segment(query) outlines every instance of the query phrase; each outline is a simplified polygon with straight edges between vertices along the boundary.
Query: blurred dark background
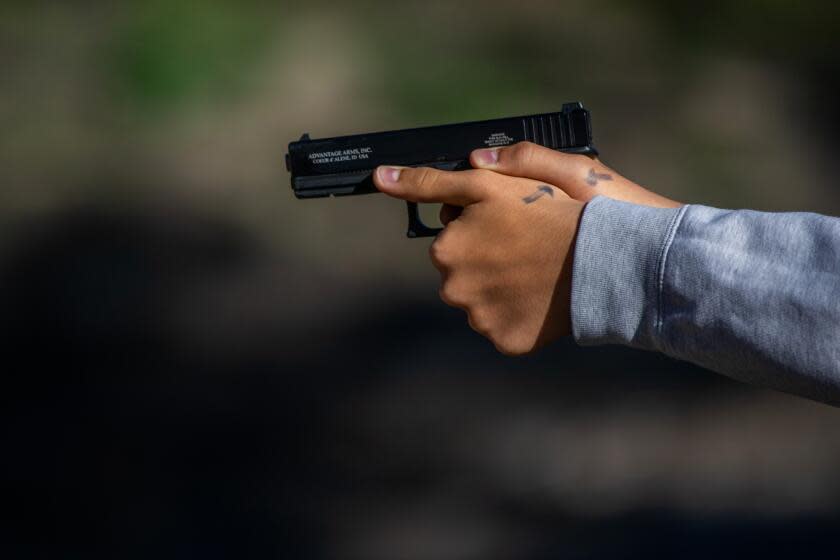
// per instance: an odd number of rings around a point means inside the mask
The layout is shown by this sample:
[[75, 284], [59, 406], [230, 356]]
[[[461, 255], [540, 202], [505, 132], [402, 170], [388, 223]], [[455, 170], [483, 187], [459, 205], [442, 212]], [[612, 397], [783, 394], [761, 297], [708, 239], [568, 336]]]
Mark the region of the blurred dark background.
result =
[[607, 164], [668, 197], [716, 206], [840, 214], [836, 154], [840, 144], [840, 10], [837, 3], [611, 1], [533, 2], [234, 2], [179, 0], [119, 3], [90, 0], [83, 2], [4, 2], [0, 8], [0, 334], [3, 348], [0, 477], [6, 518], [0, 533], [2, 558], [238, 558], [461, 559], [789, 557], [834, 550], [840, 522], [840, 410], [790, 396], [748, 387], [665, 357], [618, 348], [578, 348], [569, 340], [522, 360], [502, 357], [437, 298], [438, 276], [427, 260], [428, 241], [406, 240], [403, 206], [381, 196], [295, 201], [282, 161], [287, 143], [307, 131], [316, 137], [557, 110], [564, 101], [581, 100], [593, 111], [595, 139]]

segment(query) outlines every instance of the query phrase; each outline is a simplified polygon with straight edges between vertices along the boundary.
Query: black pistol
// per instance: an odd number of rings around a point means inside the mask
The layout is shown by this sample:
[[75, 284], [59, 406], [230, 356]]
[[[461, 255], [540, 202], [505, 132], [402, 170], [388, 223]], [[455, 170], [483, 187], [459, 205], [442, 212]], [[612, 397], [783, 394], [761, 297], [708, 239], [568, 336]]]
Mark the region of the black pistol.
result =
[[[593, 146], [589, 111], [579, 102], [564, 104], [559, 112], [382, 132], [318, 139], [312, 139], [305, 133], [299, 141], [289, 143], [286, 162], [295, 196], [300, 199], [363, 194], [378, 192], [372, 182], [372, 173], [379, 165], [426, 166], [446, 170], [458, 170], [469, 169], [469, 155], [474, 149], [509, 145], [522, 141], [528, 141], [561, 151], [570, 153], [598, 155]], [[409, 238], [435, 236], [441, 229], [426, 226], [421, 220], [416, 203], [408, 202]]]

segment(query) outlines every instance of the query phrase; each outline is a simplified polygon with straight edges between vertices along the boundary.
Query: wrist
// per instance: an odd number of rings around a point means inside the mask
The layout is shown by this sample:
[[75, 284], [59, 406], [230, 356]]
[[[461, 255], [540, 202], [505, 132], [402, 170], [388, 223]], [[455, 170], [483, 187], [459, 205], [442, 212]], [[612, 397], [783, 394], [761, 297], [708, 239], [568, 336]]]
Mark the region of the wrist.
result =
[[540, 346], [572, 333], [571, 305], [573, 274], [576, 240], [580, 222], [586, 203], [570, 199], [563, 203], [556, 216], [557, 232], [552, 252], [553, 260], [546, 269], [560, 271], [549, 280], [553, 283], [553, 292], [549, 312], [550, 320], [546, 322], [541, 338]]
[[649, 348], [655, 347], [659, 313], [659, 300], [662, 289], [661, 281], [670, 242], [684, 212], [683, 208], [655, 208], [623, 202], [599, 196], [591, 200], [582, 213], [574, 253], [571, 294], [571, 329], [576, 341], [584, 345], [616, 343]]

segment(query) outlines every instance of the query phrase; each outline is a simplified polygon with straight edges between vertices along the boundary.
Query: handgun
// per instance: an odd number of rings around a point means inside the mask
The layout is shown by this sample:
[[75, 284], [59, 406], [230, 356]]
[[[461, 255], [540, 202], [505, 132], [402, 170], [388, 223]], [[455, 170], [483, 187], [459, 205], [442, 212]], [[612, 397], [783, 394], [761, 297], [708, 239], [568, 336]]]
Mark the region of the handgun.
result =
[[[364, 194], [378, 192], [372, 181], [372, 173], [379, 165], [425, 166], [452, 171], [470, 169], [469, 156], [474, 149], [509, 145], [522, 141], [528, 141], [563, 152], [595, 156], [598, 152], [592, 144], [590, 113], [580, 102], [565, 103], [559, 112], [442, 125], [317, 139], [312, 139], [307, 132], [297, 141], [290, 143], [285, 158], [295, 196], [300, 199]], [[423, 224], [416, 202], [407, 202], [408, 222], [407, 237], [412, 238], [435, 236], [441, 229]]]

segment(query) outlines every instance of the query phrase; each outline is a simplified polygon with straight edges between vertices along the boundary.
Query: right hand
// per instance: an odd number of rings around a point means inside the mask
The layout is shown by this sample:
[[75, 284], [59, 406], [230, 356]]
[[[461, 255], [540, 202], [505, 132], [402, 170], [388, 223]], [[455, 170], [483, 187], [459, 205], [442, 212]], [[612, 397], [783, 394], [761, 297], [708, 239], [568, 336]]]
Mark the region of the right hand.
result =
[[581, 155], [564, 153], [529, 142], [521, 142], [505, 147], [474, 150], [470, 157], [470, 164], [477, 169], [487, 169], [505, 175], [532, 179], [550, 184], [561, 189], [570, 197], [579, 201], [586, 202], [598, 195], [646, 206], [669, 208], [683, 206], [680, 203], [652, 192], [625, 178], [596, 159]]
[[459, 209], [458, 214], [442, 218], [446, 226], [429, 248], [432, 261], [442, 274], [441, 297], [447, 304], [466, 310], [471, 327], [492, 341], [498, 350], [509, 355], [524, 354], [571, 332], [570, 300], [575, 240], [584, 203], [572, 199], [561, 190], [543, 181], [510, 176], [485, 170], [443, 171], [431, 168], [409, 168], [379, 167], [373, 177], [376, 188], [389, 195], [409, 202], [443, 203], [445, 208]]

